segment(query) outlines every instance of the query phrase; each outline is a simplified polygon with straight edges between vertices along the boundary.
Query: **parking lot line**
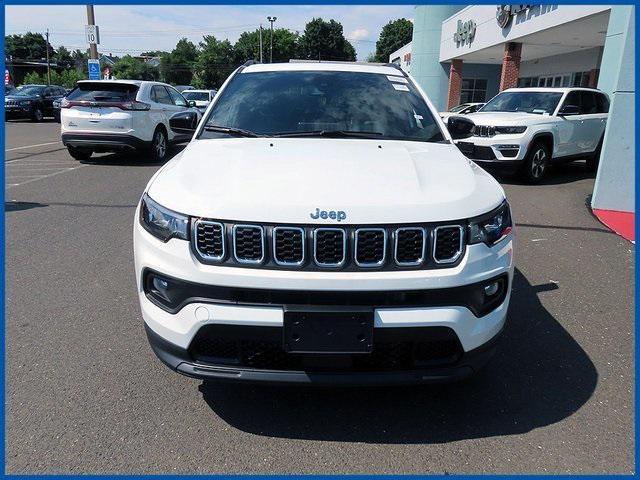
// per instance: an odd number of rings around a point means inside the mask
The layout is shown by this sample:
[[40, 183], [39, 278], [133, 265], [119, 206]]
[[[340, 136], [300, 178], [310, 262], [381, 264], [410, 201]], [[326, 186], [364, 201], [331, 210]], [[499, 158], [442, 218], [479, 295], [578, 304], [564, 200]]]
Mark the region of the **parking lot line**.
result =
[[9, 149], [5, 149], [5, 152], [9, 152], [13, 151], [26, 149], [39, 147], [44, 146], [53, 145], [58, 144], [63, 142], [59, 141], [55, 141], [57, 142], [52, 142], [37, 144], [18, 147], [11, 148]]
[[[57, 175], [75, 170], [87, 166], [86, 164], [81, 164], [75, 167], [62, 169], [52, 173], [44, 175], [15, 175], [11, 178], [21, 178], [36, 177], [34, 178], [30, 178], [27, 180], [16, 183], [8, 183], [7, 188], [14, 186], [19, 186], [34, 182], [40, 180], [52, 177]], [[11, 179], [7, 177], [7, 182], [11, 182]]]

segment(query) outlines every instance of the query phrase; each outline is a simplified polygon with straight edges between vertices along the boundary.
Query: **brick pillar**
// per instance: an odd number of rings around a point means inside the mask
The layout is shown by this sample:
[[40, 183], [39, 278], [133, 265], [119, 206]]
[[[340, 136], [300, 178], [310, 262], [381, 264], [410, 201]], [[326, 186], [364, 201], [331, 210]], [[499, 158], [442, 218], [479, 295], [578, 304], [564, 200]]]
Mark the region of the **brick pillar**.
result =
[[519, 75], [522, 45], [523, 44], [511, 42], [505, 45], [499, 90], [501, 91], [510, 88], [516, 87]]
[[597, 86], [599, 74], [599, 69], [591, 69], [589, 73], [589, 82], [588, 86], [591, 88], [596, 88]]
[[459, 104], [462, 84], [462, 76], [463, 60], [459, 59], [453, 59], [451, 63], [450, 69], [448, 89], [448, 93], [447, 110]]

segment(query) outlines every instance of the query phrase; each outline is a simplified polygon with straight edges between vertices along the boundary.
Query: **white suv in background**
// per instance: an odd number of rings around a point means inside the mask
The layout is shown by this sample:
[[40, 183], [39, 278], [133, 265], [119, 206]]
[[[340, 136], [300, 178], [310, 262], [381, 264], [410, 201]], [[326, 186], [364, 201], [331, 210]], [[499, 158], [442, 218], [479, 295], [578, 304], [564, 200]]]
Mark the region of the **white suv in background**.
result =
[[484, 167], [518, 171], [527, 182], [534, 183], [541, 181], [552, 163], [586, 159], [588, 167], [595, 169], [599, 159], [609, 107], [609, 100], [606, 94], [596, 89], [578, 88], [515, 88], [502, 91], [477, 112], [461, 117], [450, 117], [449, 126], [452, 131], [458, 130], [457, 145], [466, 156]]
[[160, 82], [125, 80], [104, 80], [100, 81], [79, 81], [76, 87], [61, 102], [61, 131], [62, 141], [73, 158], [86, 161], [95, 152], [113, 152], [137, 150], [145, 153], [151, 161], [160, 162], [166, 158], [169, 144], [191, 139], [189, 134], [177, 134], [169, 128], [169, 120], [174, 114], [190, 110], [197, 112], [177, 90], [169, 85]]
[[[288, 383], [361, 384], [421, 383], [466, 377], [487, 362], [506, 320], [514, 269], [511, 212], [503, 190], [494, 178], [462, 155], [422, 90], [406, 73], [391, 65], [310, 62], [282, 64], [249, 64], [235, 71], [223, 85], [187, 147], [158, 171], [145, 188], [134, 219], [135, 272], [139, 299], [149, 342], [159, 358], [175, 371], [195, 378]], [[195, 116], [189, 111], [171, 119], [175, 130], [194, 132]]]

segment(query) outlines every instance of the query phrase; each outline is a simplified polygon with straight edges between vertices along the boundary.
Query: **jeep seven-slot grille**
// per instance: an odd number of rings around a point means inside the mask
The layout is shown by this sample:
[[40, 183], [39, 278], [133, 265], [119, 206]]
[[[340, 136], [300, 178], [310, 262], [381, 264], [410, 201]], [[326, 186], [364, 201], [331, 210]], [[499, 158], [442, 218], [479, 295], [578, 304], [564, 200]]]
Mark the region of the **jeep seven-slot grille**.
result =
[[242, 224], [206, 219], [193, 219], [192, 224], [192, 248], [200, 262], [230, 266], [281, 269], [327, 270], [331, 268], [352, 271], [367, 269], [385, 269], [389, 270], [447, 268], [458, 263], [465, 250], [465, 224], [441, 225], [371, 226], [365, 227], [351, 226], [327, 227], [255, 224]]
[[437, 227], [434, 231], [434, 249], [433, 256], [435, 261], [439, 263], [450, 263], [455, 262], [462, 252], [463, 244], [463, 229], [459, 226], [444, 226], [442, 227]]
[[384, 263], [386, 248], [386, 230], [379, 228], [374, 229], [358, 229], [355, 233], [355, 256], [356, 264], [360, 266], [377, 266]]

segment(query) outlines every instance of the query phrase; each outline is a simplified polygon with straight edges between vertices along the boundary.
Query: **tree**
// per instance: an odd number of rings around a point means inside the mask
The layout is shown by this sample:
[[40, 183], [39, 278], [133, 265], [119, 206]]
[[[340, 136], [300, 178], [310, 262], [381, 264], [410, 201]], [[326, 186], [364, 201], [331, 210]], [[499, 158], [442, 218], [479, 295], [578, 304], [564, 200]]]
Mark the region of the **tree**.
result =
[[349, 61], [355, 61], [355, 49], [346, 39], [343, 34], [343, 28], [341, 24], [334, 20], [325, 21], [321, 18], [313, 18], [310, 22], [306, 24], [305, 30], [298, 43], [298, 54], [301, 58], [310, 59]]
[[113, 68], [113, 75], [117, 78], [123, 79], [146, 80], [156, 80], [159, 78], [159, 74], [158, 70], [145, 63], [144, 62], [129, 55], [126, 55], [117, 61]]
[[[86, 75], [74, 69], [68, 69], [60, 72], [53, 70], [51, 72], [51, 84], [63, 86], [67, 88], [71, 88], [75, 87], [77, 81], [86, 79]], [[23, 78], [23, 84], [47, 84], [47, 78], [46, 73], [40, 74], [36, 72], [30, 72]]]
[[60, 67], [68, 68], [74, 66], [75, 62], [70, 51], [63, 46], [60, 46], [56, 51], [53, 58], [56, 64]]
[[166, 82], [178, 85], [188, 85], [192, 83], [193, 72], [198, 55], [197, 46], [185, 38], [181, 38], [171, 52], [161, 55], [160, 66], [160, 72], [163, 79]]
[[385, 25], [382, 30], [379, 38], [376, 44], [376, 61], [385, 63], [389, 61], [389, 56], [395, 51], [412, 41], [413, 23], [405, 18], [401, 18], [390, 22]]
[[[11, 57], [20, 59], [41, 60], [46, 58], [47, 47], [47, 43], [43, 35], [39, 33], [28, 32], [23, 35], [17, 34], [5, 36], [5, 54]], [[52, 58], [54, 54], [54, 50], [49, 44], [49, 53]]]
[[[283, 28], [273, 30], [273, 62], [287, 62], [291, 59], [296, 57], [297, 48], [298, 34]], [[260, 60], [260, 54], [259, 50], [260, 42], [260, 29], [250, 32], [243, 32], [233, 47], [235, 56], [236, 63], [241, 64], [249, 60]], [[262, 35], [263, 39], [263, 60], [265, 63], [269, 62], [270, 56], [270, 29], [263, 29]]]
[[234, 70], [237, 65], [235, 61], [233, 47], [228, 40], [218, 40], [212, 35], [205, 35], [199, 45], [200, 50], [196, 64], [196, 72], [195, 79], [192, 83], [200, 88], [219, 88], [230, 73]]
[[76, 70], [77, 70], [86, 74], [88, 73], [88, 65], [87, 61], [89, 56], [87, 51], [83, 52], [79, 49], [75, 49], [71, 54]]
[[168, 53], [169, 52], [158, 50], [155, 50], [151, 51], [143, 52], [142, 51], [141, 56], [150, 57], [160, 57], [163, 55]]

